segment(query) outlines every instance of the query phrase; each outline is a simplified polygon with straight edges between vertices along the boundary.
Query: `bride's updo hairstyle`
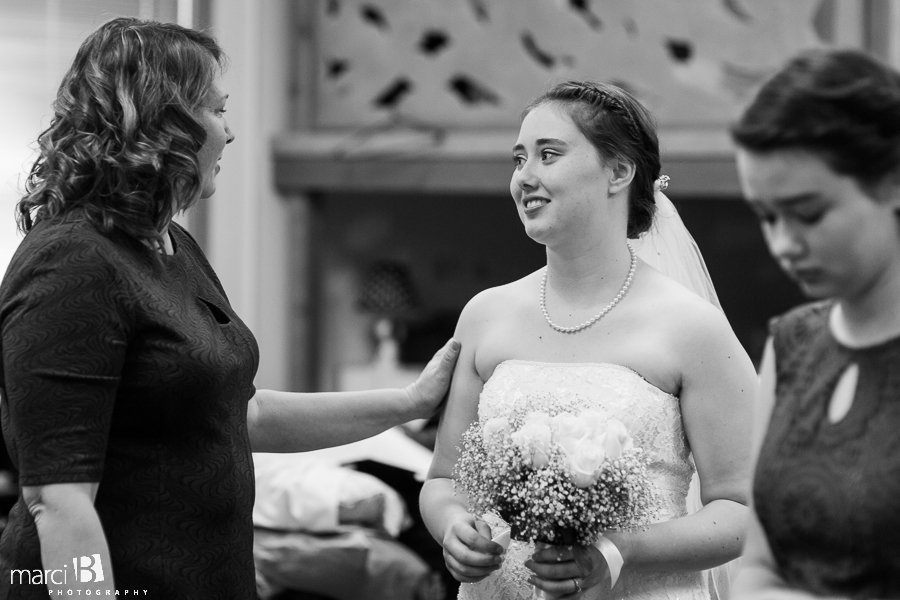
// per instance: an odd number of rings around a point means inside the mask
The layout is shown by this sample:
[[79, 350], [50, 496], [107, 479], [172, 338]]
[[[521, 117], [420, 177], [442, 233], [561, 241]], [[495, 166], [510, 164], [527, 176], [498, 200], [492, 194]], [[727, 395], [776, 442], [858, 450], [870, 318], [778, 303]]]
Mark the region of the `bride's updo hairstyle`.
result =
[[103, 232], [121, 231], [138, 240], [162, 244], [161, 234], [175, 213], [189, 207], [200, 196], [201, 176], [197, 155], [207, 137], [198, 110], [223, 66], [225, 55], [211, 36], [173, 24], [118, 17], [102, 25], [84, 41], [58, 90], [51, 124], [38, 138], [40, 153], [27, 179], [25, 193], [16, 210], [20, 229], [27, 233], [39, 219], [68, 218], [90, 220]]
[[762, 153], [779, 150], [802, 150], [818, 156], [835, 173], [852, 177], [873, 198], [877, 184], [900, 167], [900, 74], [862, 52], [849, 50], [831, 51], [816, 50], [804, 53], [793, 59], [761, 87], [755, 98], [731, 131], [736, 144], [751, 152]]
[[654, 120], [648, 110], [628, 92], [614, 85], [594, 82], [568, 81], [556, 85], [533, 101], [523, 112], [523, 117], [539, 106], [550, 103], [558, 104], [563, 108], [580, 131], [605, 160], [618, 159], [634, 165], [635, 175], [629, 190], [629, 204], [627, 234], [628, 238], [635, 239], [651, 227], [656, 209], [654, 197], [655, 183], [659, 177], [661, 168], [659, 146]]

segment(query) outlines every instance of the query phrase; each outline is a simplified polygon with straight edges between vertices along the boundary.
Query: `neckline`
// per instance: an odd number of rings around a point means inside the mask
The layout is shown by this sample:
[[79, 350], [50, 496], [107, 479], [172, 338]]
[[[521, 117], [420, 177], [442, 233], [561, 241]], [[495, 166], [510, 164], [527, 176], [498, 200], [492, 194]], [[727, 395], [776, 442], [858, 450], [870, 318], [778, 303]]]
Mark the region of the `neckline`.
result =
[[837, 301], [830, 300], [823, 303], [825, 327], [830, 338], [837, 346], [850, 353], [865, 354], [871, 352], [875, 352], [891, 346], [900, 342], [900, 334], [874, 343], [862, 345], [853, 345], [846, 342], [839, 337], [832, 327], [832, 314], [838, 305]]
[[611, 368], [628, 373], [636, 377], [655, 390], [677, 401], [678, 397], [660, 388], [648, 380], [639, 372], [629, 367], [617, 363], [607, 362], [563, 362], [541, 361], [522, 359], [505, 359], [496, 365], [494, 372], [503, 365], [508, 364], [515, 364], [532, 365], [556, 367], [583, 367], [598, 366]]

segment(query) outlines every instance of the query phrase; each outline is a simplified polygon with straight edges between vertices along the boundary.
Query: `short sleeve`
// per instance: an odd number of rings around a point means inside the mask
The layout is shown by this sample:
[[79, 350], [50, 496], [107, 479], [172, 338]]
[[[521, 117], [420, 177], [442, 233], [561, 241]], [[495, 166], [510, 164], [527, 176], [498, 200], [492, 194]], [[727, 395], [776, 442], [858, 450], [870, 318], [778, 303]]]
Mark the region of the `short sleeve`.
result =
[[772, 318], [769, 323], [769, 330], [776, 361], [776, 376], [779, 386], [791, 386], [800, 373], [797, 361], [804, 361], [811, 348], [815, 347], [816, 342], [823, 334], [827, 336], [827, 324], [832, 303], [826, 300], [804, 304], [794, 308], [782, 315]]
[[100, 242], [71, 230], [71, 237], [50, 240], [14, 258], [0, 291], [0, 335], [2, 339], [4, 434], [18, 467], [21, 486], [101, 480], [114, 402], [126, 354], [128, 334], [127, 304], [119, 275]]

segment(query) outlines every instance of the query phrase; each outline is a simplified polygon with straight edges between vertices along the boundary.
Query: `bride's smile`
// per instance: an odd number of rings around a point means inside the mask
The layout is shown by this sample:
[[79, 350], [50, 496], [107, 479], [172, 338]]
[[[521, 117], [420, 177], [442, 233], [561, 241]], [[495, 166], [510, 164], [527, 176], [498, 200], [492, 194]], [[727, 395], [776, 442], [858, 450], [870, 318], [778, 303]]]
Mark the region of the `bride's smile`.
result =
[[525, 209], [526, 214], [530, 214], [535, 212], [539, 208], [547, 204], [549, 204], [550, 200], [546, 198], [537, 196], [532, 196], [523, 199], [522, 203]]
[[561, 242], [583, 241], [603, 234], [604, 226], [618, 229], [628, 216], [626, 202], [609, 202], [612, 170], [567, 114], [559, 106], [548, 104], [534, 109], [524, 118], [519, 136], [513, 149], [514, 170], [510, 184], [510, 192], [515, 201], [527, 234], [535, 240], [548, 246]]

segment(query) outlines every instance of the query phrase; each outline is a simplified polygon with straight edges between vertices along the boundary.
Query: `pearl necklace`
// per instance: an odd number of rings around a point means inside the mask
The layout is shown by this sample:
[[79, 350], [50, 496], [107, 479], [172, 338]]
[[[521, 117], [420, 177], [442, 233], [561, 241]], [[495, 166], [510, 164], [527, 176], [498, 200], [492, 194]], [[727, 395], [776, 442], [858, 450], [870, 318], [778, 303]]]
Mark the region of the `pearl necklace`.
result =
[[621, 288], [612, 301], [597, 314], [593, 317], [580, 325], [569, 327], [565, 327], [555, 324], [550, 317], [546, 307], [546, 287], [548, 275], [547, 268], [545, 270], [542, 281], [540, 295], [540, 308], [548, 324], [555, 330], [562, 333], [576, 333], [590, 326], [603, 317], [618, 304], [627, 292], [632, 282], [635, 272], [637, 259], [636, 254], [630, 243], [626, 241], [631, 258], [630, 267], [627, 276]]

